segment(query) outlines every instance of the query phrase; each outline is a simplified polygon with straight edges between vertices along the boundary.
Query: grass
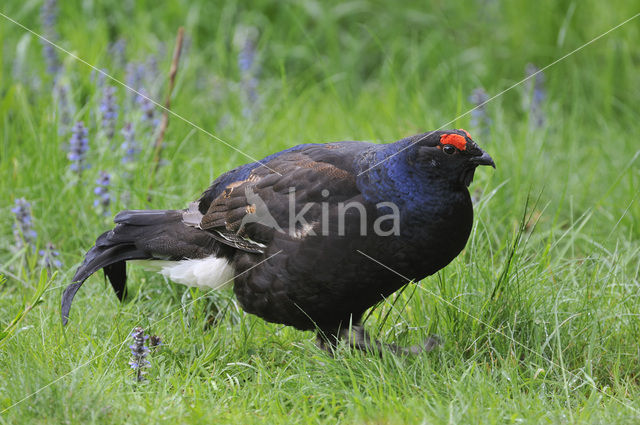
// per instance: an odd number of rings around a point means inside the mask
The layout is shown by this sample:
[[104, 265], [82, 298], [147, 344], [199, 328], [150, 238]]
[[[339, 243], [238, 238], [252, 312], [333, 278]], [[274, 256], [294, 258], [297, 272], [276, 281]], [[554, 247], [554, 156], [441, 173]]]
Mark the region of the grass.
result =
[[[164, 166], [152, 177], [152, 137], [140, 124], [138, 138], [143, 150], [134, 166], [123, 166], [120, 129], [126, 120], [141, 123], [137, 107], [127, 105], [125, 88], [116, 89], [120, 105], [116, 139], [110, 143], [99, 131], [99, 90], [90, 68], [59, 52], [64, 67], [58, 80], [70, 88], [73, 122], [83, 120], [89, 129], [91, 166], [79, 179], [70, 172], [65, 150], [69, 138], [38, 39], [0, 16], [0, 272], [6, 279], [0, 286], [0, 339], [0, 424], [35, 423], [637, 423], [640, 415], [639, 352], [640, 164], [637, 136], [640, 132], [639, 18], [630, 22], [545, 71], [544, 125], [534, 127], [526, 100], [531, 94], [524, 83], [486, 104], [491, 131], [478, 141], [497, 162], [497, 170], [479, 170], [471, 189], [478, 198], [474, 230], [465, 250], [451, 265], [376, 308], [366, 325], [379, 339], [412, 345], [437, 332], [446, 342], [438, 351], [413, 358], [368, 355], [343, 349], [332, 359], [315, 347], [313, 335], [264, 322], [240, 311], [230, 291], [209, 294], [179, 287], [138, 268], [130, 268], [131, 299], [120, 305], [100, 276], [91, 278], [78, 294], [69, 326], [63, 330], [59, 318], [60, 295], [86, 250], [122, 208], [181, 208], [200, 194], [217, 175], [250, 159], [172, 116], [165, 140]], [[107, 0], [61, 2], [56, 28], [60, 45], [119, 79], [126, 79], [126, 63], [156, 56], [160, 73], [147, 79], [152, 97], [162, 100], [176, 28], [184, 24], [188, 40], [172, 102], [173, 110], [255, 159], [303, 142], [357, 139], [386, 142], [442, 126], [472, 129], [468, 96], [480, 85], [492, 96], [522, 79], [527, 62], [543, 67], [637, 13], [632, 2], [612, 8], [601, 2], [538, 1], [408, 2], [395, 6], [385, 2], [239, 2], [119, 2]], [[23, 196], [31, 203], [38, 250], [53, 241], [64, 265], [49, 279], [40, 266], [36, 249], [15, 250], [13, 202]], [[135, 384], [129, 365], [129, 333], [136, 324], [162, 337], [165, 346], [150, 355], [147, 383]], [[258, 102], [247, 102], [238, 63], [238, 33], [244, 26], [257, 28]], [[41, 32], [38, 1], [3, 1], [0, 12]], [[112, 204], [106, 217], [93, 207], [93, 186], [100, 170], [112, 172]], [[124, 60], [110, 54], [108, 46], [121, 37], [127, 42]]]

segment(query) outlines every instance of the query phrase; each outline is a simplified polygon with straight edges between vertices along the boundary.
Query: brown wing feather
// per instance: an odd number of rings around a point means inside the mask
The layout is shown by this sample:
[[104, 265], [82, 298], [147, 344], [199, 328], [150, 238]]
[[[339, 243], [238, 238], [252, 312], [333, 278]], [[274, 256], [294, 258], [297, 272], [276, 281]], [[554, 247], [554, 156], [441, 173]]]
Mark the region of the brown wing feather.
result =
[[263, 252], [265, 247], [272, 241], [275, 232], [287, 234], [293, 238], [299, 236], [298, 229], [291, 229], [290, 216], [291, 203], [296, 214], [308, 203], [315, 203], [312, 207], [307, 209], [304, 217], [310, 224], [319, 222], [321, 211], [320, 202], [339, 202], [353, 197], [359, 194], [353, 173], [329, 163], [315, 160], [313, 157], [329, 152], [329, 147], [323, 152], [317, 145], [311, 152], [292, 152], [278, 157], [252, 171], [248, 178], [228, 184], [220, 195], [212, 201], [202, 218], [199, 227], [210, 232], [222, 242], [248, 252]]

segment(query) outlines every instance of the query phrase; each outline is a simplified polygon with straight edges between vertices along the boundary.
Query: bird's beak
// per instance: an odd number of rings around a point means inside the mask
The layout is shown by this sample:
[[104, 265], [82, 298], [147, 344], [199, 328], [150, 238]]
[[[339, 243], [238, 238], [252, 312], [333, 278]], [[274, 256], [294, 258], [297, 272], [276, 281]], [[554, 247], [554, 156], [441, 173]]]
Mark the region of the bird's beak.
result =
[[494, 168], [496, 168], [495, 164], [493, 160], [488, 153], [484, 152], [483, 152], [481, 156], [477, 156], [473, 157], [469, 160], [472, 164], [479, 165], [489, 165], [493, 167]]

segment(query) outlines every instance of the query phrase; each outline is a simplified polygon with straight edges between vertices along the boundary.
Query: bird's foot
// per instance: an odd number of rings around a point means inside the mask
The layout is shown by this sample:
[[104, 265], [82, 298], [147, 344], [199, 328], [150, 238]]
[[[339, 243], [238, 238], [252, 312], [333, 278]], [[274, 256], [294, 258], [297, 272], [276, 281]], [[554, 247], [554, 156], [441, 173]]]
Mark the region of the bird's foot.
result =
[[414, 345], [409, 347], [401, 347], [391, 344], [386, 345], [393, 346], [392, 350], [397, 354], [417, 355], [424, 352], [428, 352], [432, 351], [437, 347], [443, 344], [443, 343], [440, 337], [436, 335], [431, 335], [427, 340], [422, 343], [418, 345]]
[[432, 335], [423, 344], [406, 347], [402, 347], [395, 344], [382, 343], [370, 337], [362, 325], [355, 325], [348, 329], [341, 329], [334, 333], [327, 334], [323, 333], [318, 333], [317, 338], [317, 346], [332, 355], [333, 355], [339, 341], [341, 340], [346, 342], [352, 347], [365, 352], [372, 352], [382, 356], [383, 351], [388, 350], [395, 354], [404, 355], [417, 355], [434, 350], [437, 346], [442, 345], [442, 339], [436, 335]]

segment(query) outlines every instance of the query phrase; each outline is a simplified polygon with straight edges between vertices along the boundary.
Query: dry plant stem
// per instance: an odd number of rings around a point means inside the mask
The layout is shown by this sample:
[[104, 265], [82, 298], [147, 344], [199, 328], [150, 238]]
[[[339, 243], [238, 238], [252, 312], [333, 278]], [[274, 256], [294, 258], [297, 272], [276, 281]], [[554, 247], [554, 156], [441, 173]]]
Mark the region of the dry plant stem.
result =
[[183, 44], [184, 34], [184, 27], [179, 27], [169, 75], [169, 85], [164, 104], [165, 108], [163, 112], [162, 118], [154, 147], [153, 167], [153, 171], [147, 198], [150, 203], [151, 199], [151, 189], [160, 164], [162, 149], [162, 145], [165, 133], [168, 126], [169, 118], [169, 113], [172, 93], [175, 86], [175, 79], [177, 74], [179, 62]]

